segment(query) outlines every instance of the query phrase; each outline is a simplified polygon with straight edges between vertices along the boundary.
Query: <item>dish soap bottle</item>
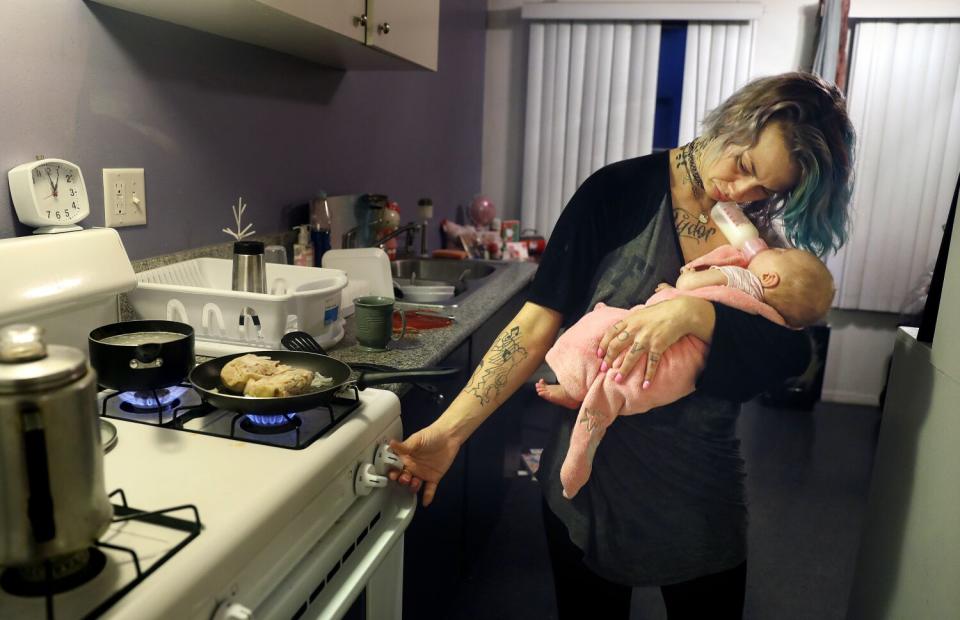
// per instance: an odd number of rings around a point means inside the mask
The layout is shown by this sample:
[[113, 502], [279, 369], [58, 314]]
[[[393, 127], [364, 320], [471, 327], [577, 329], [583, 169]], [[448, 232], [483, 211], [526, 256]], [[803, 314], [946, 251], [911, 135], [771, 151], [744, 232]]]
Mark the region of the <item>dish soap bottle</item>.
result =
[[329, 207], [326, 193], [321, 191], [313, 201], [311, 205], [310, 214], [311, 221], [310, 226], [310, 237], [313, 247], [313, 266], [320, 267], [322, 263], [322, 258], [325, 252], [331, 249], [331, 241], [330, 237], [331, 221]]
[[314, 250], [310, 240], [310, 226], [306, 224], [293, 227], [298, 231], [298, 239], [293, 248], [293, 265], [312, 267], [314, 266]]
[[732, 246], [740, 250], [748, 261], [761, 251], [768, 249], [767, 245], [760, 235], [757, 229], [736, 203], [732, 202], [717, 202], [711, 210], [711, 217]]

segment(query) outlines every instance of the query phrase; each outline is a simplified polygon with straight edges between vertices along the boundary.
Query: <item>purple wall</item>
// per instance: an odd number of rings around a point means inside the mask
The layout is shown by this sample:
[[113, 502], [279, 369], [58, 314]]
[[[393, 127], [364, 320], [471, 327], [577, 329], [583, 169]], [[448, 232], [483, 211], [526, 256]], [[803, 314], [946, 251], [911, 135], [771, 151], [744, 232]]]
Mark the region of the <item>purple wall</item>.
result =
[[[144, 167], [149, 226], [119, 229], [130, 257], [136, 259], [229, 240], [219, 229], [232, 224], [230, 209], [240, 195], [249, 206], [246, 214], [261, 234], [280, 231], [292, 205], [306, 201], [318, 188], [333, 194], [384, 192], [400, 203], [405, 222], [414, 215], [417, 197], [430, 196], [436, 205], [435, 224], [480, 190], [486, 0], [445, 0], [441, 1], [439, 71], [333, 71], [286, 55], [98, 5], [68, 0], [13, 0], [0, 3], [4, 37], [0, 45], [0, 166], [5, 171], [40, 154], [72, 160], [82, 168], [90, 196], [91, 215], [83, 225], [103, 225], [102, 167]], [[0, 238], [30, 233], [16, 221], [5, 173], [0, 179]]]

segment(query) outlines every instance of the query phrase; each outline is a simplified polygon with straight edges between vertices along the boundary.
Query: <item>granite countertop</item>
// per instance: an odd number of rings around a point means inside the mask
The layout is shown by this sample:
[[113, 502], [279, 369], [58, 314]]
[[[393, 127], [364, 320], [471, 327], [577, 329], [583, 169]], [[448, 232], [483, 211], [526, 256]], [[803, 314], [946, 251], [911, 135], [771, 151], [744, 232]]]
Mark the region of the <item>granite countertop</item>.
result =
[[[329, 355], [347, 363], [369, 363], [385, 365], [403, 369], [436, 365], [473, 333], [506, 302], [525, 287], [533, 279], [537, 266], [533, 263], [509, 263], [506, 268], [490, 276], [481, 289], [466, 298], [460, 306], [438, 311], [455, 317], [455, 323], [446, 327], [421, 331], [390, 343], [386, 351], [366, 351], [357, 344], [354, 331], [354, 319], [351, 315], [346, 321], [345, 334], [341, 342], [327, 351]], [[387, 384], [380, 387], [402, 395], [409, 389], [409, 384]]]

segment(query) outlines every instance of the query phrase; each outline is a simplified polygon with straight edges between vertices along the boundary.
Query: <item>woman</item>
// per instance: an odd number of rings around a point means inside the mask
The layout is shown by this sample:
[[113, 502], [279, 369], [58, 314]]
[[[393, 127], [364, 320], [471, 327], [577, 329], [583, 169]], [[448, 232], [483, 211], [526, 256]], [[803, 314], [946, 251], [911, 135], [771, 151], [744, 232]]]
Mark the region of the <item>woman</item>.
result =
[[[680, 266], [727, 242], [709, 215], [717, 200], [743, 203], [770, 243], [779, 241], [770, 224], [773, 217], [782, 217], [786, 237], [795, 245], [822, 255], [844, 242], [854, 134], [840, 92], [812, 74], [792, 73], [755, 80], [737, 92], [705, 119], [705, 135], [682, 147], [605, 166], [585, 181], [560, 216], [533, 284], [530, 300], [502, 332], [460, 395], [432, 425], [393, 445], [405, 467], [389, 476], [416, 491], [423, 487], [423, 506], [432, 502], [439, 481], [470, 434], [538, 368], [561, 328], [571, 325], [598, 302], [628, 308], [649, 296], [660, 281], [675, 282]], [[660, 585], [670, 618], [739, 618], [742, 612], [746, 569], [746, 516], [742, 462], [734, 429], [740, 403], [804, 369], [810, 354], [807, 337], [754, 315], [688, 296], [637, 310], [609, 329], [598, 352], [598, 363], [607, 368], [629, 346], [618, 373], [640, 372], [653, 382], [661, 352], [688, 333], [712, 345], [694, 394], [648, 413], [616, 420], [596, 452], [591, 480], [572, 501], [562, 498], [559, 472], [574, 416], [563, 413], [559, 432], [543, 453], [539, 475], [544, 492], [544, 519], [561, 618], [628, 618], [632, 586]]]

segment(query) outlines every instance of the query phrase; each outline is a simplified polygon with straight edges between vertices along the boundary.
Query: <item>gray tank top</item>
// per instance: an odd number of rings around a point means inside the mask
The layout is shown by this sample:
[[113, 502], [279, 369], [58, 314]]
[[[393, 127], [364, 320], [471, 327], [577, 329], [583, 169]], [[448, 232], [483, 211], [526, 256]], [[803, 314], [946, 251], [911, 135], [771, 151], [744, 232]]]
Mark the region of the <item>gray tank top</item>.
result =
[[[731, 568], [745, 561], [747, 516], [744, 492], [744, 469], [735, 432], [740, 405], [696, 392], [676, 402], [640, 415], [619, 417], [609, 428], [596, 453], [590, 480], [572, 501], [562, 497], [559, 473], [567, 449], [576, 412], [556, 407], [557, 429], [543, 452], [539, 476], [548, 506], [566, 524], [572, 541], [584, 552], [584, 561], [593, 571], [611, 581], [631, 586], [664, 585], [685, 581]], [[597, 271], [589, 308], [601, 301], [609, 305], [627, 308], [651, 296], [658, 282], [674, 282], [684, 261], [674, 227], [671, 202], [668, 193], [651, 225], [631, 241], [607, 255]]]

